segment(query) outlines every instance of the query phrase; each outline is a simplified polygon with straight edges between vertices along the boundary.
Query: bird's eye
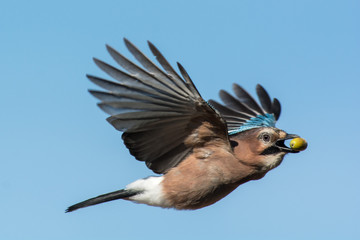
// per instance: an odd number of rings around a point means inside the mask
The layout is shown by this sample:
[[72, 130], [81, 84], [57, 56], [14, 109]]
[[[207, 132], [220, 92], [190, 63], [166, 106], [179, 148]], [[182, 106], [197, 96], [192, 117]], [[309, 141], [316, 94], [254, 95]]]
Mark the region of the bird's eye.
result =
[[271, 136], [269, 134], [265, 133], [261, 135], [261, 139], [265, 142], [269, 142], [271, 140]]

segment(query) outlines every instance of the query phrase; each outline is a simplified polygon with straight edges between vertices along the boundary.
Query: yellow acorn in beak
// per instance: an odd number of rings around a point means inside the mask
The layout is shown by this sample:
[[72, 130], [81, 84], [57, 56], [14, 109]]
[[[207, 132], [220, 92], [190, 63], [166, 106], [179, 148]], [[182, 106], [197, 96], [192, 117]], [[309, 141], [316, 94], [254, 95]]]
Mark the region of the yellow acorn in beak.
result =
[[308, 144], [307, 143], [305, 139], [298, 137], [296, 138], [295, 138], [290, 141], [290, 145], [291, 149], [298, 151], [302, 151], [306, 149]]

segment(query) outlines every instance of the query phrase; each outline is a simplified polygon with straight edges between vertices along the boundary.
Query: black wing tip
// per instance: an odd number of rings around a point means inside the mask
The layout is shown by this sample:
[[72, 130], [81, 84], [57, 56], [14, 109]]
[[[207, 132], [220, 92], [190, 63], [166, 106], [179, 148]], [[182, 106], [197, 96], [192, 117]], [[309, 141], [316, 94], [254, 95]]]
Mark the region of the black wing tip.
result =
[[86, 74], [86, 76], [88, 79], [90, 81], [96, 85], [100, 86], [99, 83], [100, 82], [105, 82], [103, 81], [111, 82], [105, 79], [100, 78], [90, 74]]
[[97, 102], [97, 106], [101, 109], [106, 112], [105, 109], [107, 106], [108, 108], [108, 104], [107, 104], [103, 102], [99, 102], [98, 104]]
[[130, 48], [136, 48], [134, 44], [126, 38], [124, 36], [123, 40], [126, 47], [130, 50]]
[[265, 88], [260, 84], [259, 83], [256, 85], [256, 89], [262, 88], [263, 89]]
[[93, 83], [96, 84], [98, 77], [94, 76], [90, 74], [86, 74], [86, 78]]
[[[258, 84], [257, 83], [256, 88], [257, 93], [261, 101], [261, 95], [266, 98], [262, 100], [264, 101], [265, 99], [267, 102], [267, 104], [266, 111], [275, 115], [275, 120], [278, 120], [280, 116], [281, 110], [281, 106], [280, 102], [277, 98], [273, 98], [272, 102], [270, 96], [266, 90], [262, 85]], [[264, 105], [263, 107], [265, 107]]]
[[96, 93], [100, 92], [100, 91], [92, 89], [89, 89], [87, 90], [92, 96], [97, 97], [95, 96], [96, 94]]
[[[177, 65], [179, 70], [186, 82], [190, 84], [191, 83], [193, 84], [191, 79], [187, 72], [180, 62], [176, 62]], [[194, 85], [193, 87], [195, 87]]]
[[114, 48], [107, 44], [105, 44], [107, 52], [108, 51], [111, 55], [111, 51], [112, 52], [116, 51]]
[[221, 89], [219, 92], [219, 96], [221, 100], [222, 99], [223, 101], [223, 97], [227, 95], [232, 95], [230, 94], [225, 90]]
[[93, 81], [92, 79], [93, 79], [96, 77], [90, 74], [87, 74], [85, 75], [88, 80]]
[[280, 101], [276, 98], [274, 98], [272, 103], [272, 107], [274, 115], [275, 115], [275, 119], [278, 120], [281, 114], [281, 105]]
[[155, 46], [151, 41], [147, 40], [148, 45], [150, 49], [154, 48], [155, 49], [157, 48]]
[[183, 66], [182, 66], [180, 62], [176, 62], [177, 65], [180, 71], [183, 70], [185, 70]]
[[182, 63], [177, 62], [176, 63], [181, 74], [187, 83], [189, 84], [190, 82], [191, 81], [189, 76], [186, 70], [185, 69], [181, 64]]
[[242, 86], [237, 83], [233, 83], [232, 86], [233, 91], [236, 92], [238, 90], [243, 91], [241, 92], [246, 92], [246, 91]]
[[275, 102], [281, 106], [280, 103], [280, 101], [276, 98], [274, 98], [273, 100], [274, 104]]
[[257, 84], [256, 87], [257, 94], [259, 95], [259, 92], [263, 92], [267, 94], [268, 95], [267, 91], [266, 90], [261, 84]]
[[95, 57], [92, 58], [92, 59], [95, 64], [96, 64], [99, 68], [101, 64], [104, 64], [104, 62], [99, 59]]
[[[88, 90], [88, 91], [92, 96], [98, 100], [102, 101], [100, 100], [102, 100], [101, 95], [103, 95], [105, 92], [97, 90], [89, 89]], [[99, 105], [101, 103], [97, 103], [98, 106], [104, 111]]]
[[162, 55], [159, 50], [152, 42], [148, 40], [147, 42], [150, 49], [150, 50], [155, 57], [158, 58], [159, 56], [161, 57]]

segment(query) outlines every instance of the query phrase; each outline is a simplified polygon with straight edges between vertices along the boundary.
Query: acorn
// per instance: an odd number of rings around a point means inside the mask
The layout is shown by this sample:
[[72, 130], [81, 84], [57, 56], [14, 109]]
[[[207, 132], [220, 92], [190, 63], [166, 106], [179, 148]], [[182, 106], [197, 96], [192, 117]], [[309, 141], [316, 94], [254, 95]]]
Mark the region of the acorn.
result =
[[291, 149], [298, 151], [302, 151], [306, 149], [308, 144], [307, 143], [305, 139], [301, 138], [295, 138], [290, 141], [290, 145]]

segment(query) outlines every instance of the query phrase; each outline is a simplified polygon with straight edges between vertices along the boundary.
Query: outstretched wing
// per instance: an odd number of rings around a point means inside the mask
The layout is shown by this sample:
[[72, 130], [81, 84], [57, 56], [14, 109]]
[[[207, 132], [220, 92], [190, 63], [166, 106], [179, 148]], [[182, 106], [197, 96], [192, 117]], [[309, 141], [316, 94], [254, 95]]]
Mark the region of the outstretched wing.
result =
[[221, 104], [213, 100], [209, 100], [210, 104], [219, 111], [222, 116], [226, 121], [229, 135], [237, 134], [237, 133], [254, 128], [261, 127], [274, 127], [276, 122], [280, 116], [281, 108], [280, 102], [275, 97], [272, 101], [265, 89], [259, 84], [256, 86], [256, 90], [261, 106], [259, 105], [249, 93], [237, 84], [233, 84], [233, 90], [235, 94], [235, 97], [223, 90], [219, 92], [220, 97], [224, 104]]
[[165, 173], [184, 159], [194, 148], [214, 139], [220, 139], [228, 143], [227, 129], [225, 122], [218, 113], [203, 100], [184, 68], [178, 63], [182, 77], [180, 77], [154, 45], [148, 42], [150, 49], [164, 70], [162, 70], [150, 60], [129, 41], [124, 39], [126, 47], [144, 68], [140, 67], [126, 58], [108, 45], [107, 50], [113, 58], [125, 71], [121, 70], [94, 58], [96, 65], [118, 82], [109, 81], [98, 77], [86, 75], [92, 82], [107, 91], [100, 91], [90, 90], [90, 93], [101, 101], [98, 105], [102, 110], [111, 115], [107, 120], [118, 130], [123, 132], [122, 139], [132, 155], [141, 161], [145, 161], [147, 166], [156, 173]]

